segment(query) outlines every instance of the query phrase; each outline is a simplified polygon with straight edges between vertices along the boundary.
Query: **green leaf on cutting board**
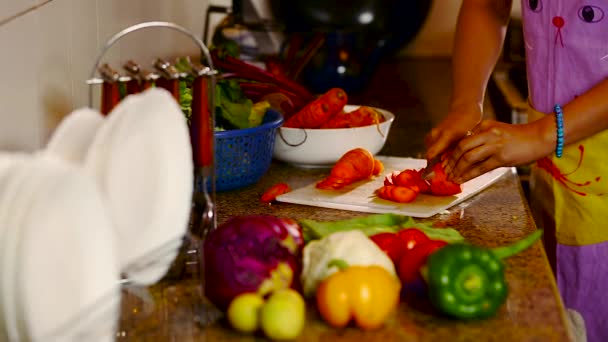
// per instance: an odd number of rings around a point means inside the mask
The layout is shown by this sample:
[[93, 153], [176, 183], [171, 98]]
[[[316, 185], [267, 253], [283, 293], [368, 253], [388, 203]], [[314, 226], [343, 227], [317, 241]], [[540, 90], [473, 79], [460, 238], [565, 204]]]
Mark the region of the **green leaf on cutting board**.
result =
[[318, 221], [307, 219], [303, 219], [298, 221], [302, 227], [305, 242], [322, 238], [335, 232], [341, 231], [360, 230], [368, 236], [380, 233], [389, 232], [394, 233], [406, 228], [416, 228], [422, 231], [431, 239], [443, 240], [449, 243], [462, 242], [466, 239], [456, 230], [452, 228], [437, 228], [425, 223], [416, 222], [412, 217], [408, 216], [393, 214], [374, 214], [367, 216], [335, 221]]

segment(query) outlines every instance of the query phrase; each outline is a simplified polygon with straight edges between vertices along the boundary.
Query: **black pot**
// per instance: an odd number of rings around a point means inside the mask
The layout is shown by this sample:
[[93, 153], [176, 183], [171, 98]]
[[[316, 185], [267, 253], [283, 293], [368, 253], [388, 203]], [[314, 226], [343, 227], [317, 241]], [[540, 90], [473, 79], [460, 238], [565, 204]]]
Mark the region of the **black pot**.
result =
[[307, 85], [320, 92], [333, 87], [341, 87], [348, 91], [354, 91], [364, 87], [377, 65], [384, 56], [394, 53], [413, 39], [421, 28], [430, 10], [432, 0], [269, 0], [275, 19], [283, 24], [287, 31], [304, 33], [323, 32], [326, 36], [325, 44], [305, 69], [303, 80]]
[[282, 22], [288, 31], [295, 32], [309, 32], [313, 31], [336, 32], [367, 32], [379, 36], [383, 36], [386, 41], [384, 48], [391, 50], [401, 47], [416, 35], [429, 13], [432, 1], [428, 0], [269, 0], [275, 19]]

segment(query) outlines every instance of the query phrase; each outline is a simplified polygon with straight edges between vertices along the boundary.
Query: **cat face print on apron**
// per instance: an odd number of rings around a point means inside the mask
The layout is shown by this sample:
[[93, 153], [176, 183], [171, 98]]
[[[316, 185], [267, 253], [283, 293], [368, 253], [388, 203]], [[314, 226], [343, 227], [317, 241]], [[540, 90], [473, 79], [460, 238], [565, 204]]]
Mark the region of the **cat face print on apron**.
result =
[[[608, 77], [608, 0], [522, 0], [522, 10], [530, 102], [533, 111], [530, 116], [532, 120], [543, 115], [553, 115], [553, 109], [556, 104], [563, 106]], [[569, 245], [588, 245], [608, 240], [608, 228], [604, 228], [608, 221], [608, 130], [565, 147], [562, 159], [551, 156], [542, 159], [537, 162], [533, 171], [534, 189], [532, 189], [534, 201], [540, 201], [555, 222], [556, 238], [558, 243]]]

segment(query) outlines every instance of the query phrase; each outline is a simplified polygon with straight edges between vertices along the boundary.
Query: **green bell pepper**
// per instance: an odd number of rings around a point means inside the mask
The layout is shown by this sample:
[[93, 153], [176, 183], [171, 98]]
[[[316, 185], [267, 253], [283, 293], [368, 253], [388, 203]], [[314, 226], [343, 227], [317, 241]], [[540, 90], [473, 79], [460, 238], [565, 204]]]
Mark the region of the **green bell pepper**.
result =
[[445, 314], [458, 318], [465, 319], [486, 318], [492, 316], [505, 301], [507, 296], [508, 288], [504, 275], [504, 266], [502, 259], [520, 252], [531, 246], [542, 234], [542, 230], [538, 230], [511, 245], [493, 249], [489, 249], [462, 243], [451, 244], [441, 248], [429, 256], [424, 273], [428, 287], [429, 297], [434, 306]]

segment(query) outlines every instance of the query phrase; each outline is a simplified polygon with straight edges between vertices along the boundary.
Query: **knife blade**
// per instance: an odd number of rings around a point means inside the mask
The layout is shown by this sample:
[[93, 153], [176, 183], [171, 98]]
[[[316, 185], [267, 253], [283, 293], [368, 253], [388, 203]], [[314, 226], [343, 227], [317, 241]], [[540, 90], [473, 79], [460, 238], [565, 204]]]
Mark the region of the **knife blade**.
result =
[[427, 161], [427, 165], [423, 170], [421, 174], [421, 177], [426, 180], [428, 180], [434, 176], [433, 168], [436, 164], [441, 162], [441, 155], [438, 155], [433, 158], [432, 159]]

